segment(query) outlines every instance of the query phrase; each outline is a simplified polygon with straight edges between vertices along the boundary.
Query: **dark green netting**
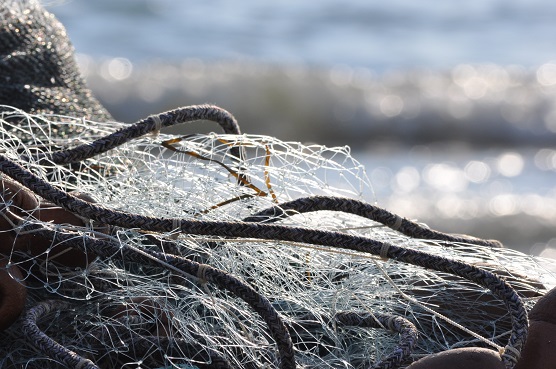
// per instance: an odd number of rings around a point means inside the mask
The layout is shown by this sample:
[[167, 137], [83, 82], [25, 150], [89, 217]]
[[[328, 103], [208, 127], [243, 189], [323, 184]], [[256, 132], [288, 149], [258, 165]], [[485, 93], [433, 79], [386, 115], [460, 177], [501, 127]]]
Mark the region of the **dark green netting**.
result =
[[112, 120], [111, 116], [93, 96], [80, 75], [74, 56], [74, 49], [67, 36], [63, 25], [51, 14], [42, 8], [37, 1], [5, 0], [0, 11], [0, 104], [13, 106], [30, 113], [50, 113], [83, 117], [90, 119], [102, 121]]

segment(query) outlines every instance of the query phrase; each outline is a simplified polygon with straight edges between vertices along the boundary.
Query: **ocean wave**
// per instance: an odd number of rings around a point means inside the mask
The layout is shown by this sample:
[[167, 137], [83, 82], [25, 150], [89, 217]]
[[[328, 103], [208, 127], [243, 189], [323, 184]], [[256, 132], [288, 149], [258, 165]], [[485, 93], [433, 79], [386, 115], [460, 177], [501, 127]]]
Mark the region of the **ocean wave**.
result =
[[414, 144], [443, 141], [461, 141], [478, 147], [503, 145], [536, 146], [546, 145], [556, 140], [556, 64], [547, 63], [535, 69], [512, 66], [462, 64], [450, 70], [439, 71], [425, 70], [393, 70], [379, 75], [368, 69], [339, 65], [329, 68], [316, 68], [300, 65], [275, 65], [247, 61], [207, 62], [197, 59], [187, 59], [180, 63], [156, 61], [134, 65], [126, 58], [95, 60], [85, 55], [79, 55], [81, 68], [94, 92], [117, 119], [124, 121], [134, 121], [148, 114], [184, 105], [209, 102], [225, 107], [237, 116], [246, 132], [272, 135], [287, 140], [309, 141], [337, 145], [349, 144], [354, 147], [361, 147], [385, 140]]

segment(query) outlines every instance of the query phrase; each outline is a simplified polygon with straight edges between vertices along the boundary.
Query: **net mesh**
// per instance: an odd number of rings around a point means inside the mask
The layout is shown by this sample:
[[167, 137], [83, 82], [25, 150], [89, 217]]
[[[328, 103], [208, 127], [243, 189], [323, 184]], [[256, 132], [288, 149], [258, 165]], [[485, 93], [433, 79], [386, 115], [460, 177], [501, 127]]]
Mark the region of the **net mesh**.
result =
[[[0, 168], [2, 172], [0, 206], [0, 368], [311, 368], [399, 368], [424, 355], [458, 347], [485, 346], [499, 350], [508, 369], [514, 366], [526, 336], [526, 311], [555, 283], [550, 261], [498, 247], [497, 243], [468, 237], [442, 234], [361, 201], [375, 197], [364, 170], [347, 149], [283, 142], [273, 137], [241, 135], [235, 120], [228, 113], [206, 105], [152, 116], [132, 126], [111, 122], [110, 116], [87, 89], [77, 71], [71, 45], [61, 24], [35, 1], [8, 0], [0, 11], [0, 102], [11, 106], [0, 106]], [[203, 118], [219, 122], [226, 134], [176, 136], [158, 133], [161, 127]]]
[[[285, 142], [268, 136], [216, 134], [178, 136], [159, 133], [144, 135], [98, 155], [68, 164], [57, 164], [49, 154], [91, 142], [129, 126], [117, 123], [102, 123], [58, 115], [32, 115], [4, 105], [0, 118], [1, 156], [18, 163], [44, 181], [107, 208], [147, 216], [174, 219], [173, 230], [154, 232], [136, 227], [113, 226], [85, 218], [71, 224], [55, 224], [38, 214], [58, 207], [40, 199], [33, 210], [17, 204], [10, 192], [16, 187], [5, 187], [1, 207], [18, 215], [1, 233], [10, 239], [0, 250], [7, 272], [15, 265], [23, 274], [9, 276], [25, 286], [28, 294], [24, 314], [3, 332], [0, 342], [0, 368], [98, 367], [103, 368], [263, 368], [286, 367], [267, 318], [231, 289], [221, 288], [204, 268], [191, 276], [160, 255], [174, 255], [221, 270], [263, 296], [282, 319], [291, 340], [297, 368], [402, 368], [424, 355], [458, 347], [483, 346], [502, 349], [510, 338], [513, 322], [506, 305], [483, 286], [445, 272], [428, 269], [370, 254], [322, 245], [256, 237], [229, 237], [183, 233], [179, 220], [241, 222], [271, 208], [259, 222], [339, 232], [476, 265], [502, 276], [517, 290], [528, 310], [555, 282], [551, 261], [506, 249], [466, 242], [455, 242], [416, 238], [403, 234], [379, 222], [340, 211], [293, 212], [280, 205], [296, 199], [317, 196], [330, 196], [362, 200], [374, 197], [364, 169], [351, 155], [349, 149]], [[101, 255], [86, 247], [93, 239], [119, 246]], [[54, 237], [38, 243], [37, 226], [68, 239]], [[152, 262], [127, 257], [127, 249], [149, 256]], [[78, 253], [70, 243], [84, 246], [86, 253]], [[64, 132], [74, 132], [69, 139]]]

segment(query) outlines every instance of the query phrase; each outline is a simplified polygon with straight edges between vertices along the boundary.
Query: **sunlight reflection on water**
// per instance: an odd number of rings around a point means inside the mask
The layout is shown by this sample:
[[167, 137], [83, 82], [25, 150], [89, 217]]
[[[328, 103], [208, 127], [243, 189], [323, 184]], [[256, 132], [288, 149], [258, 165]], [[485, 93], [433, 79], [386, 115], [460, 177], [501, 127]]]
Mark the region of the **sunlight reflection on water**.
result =
[[417, 219], [437, 228], [447, 228], [453, 232], [467, 232], [485, 237], [498, 238], [509, 246], [537, 254], [553, 246], [547, 246], [554, 235], [553, 226], [556, 222], [556, 167], [551, 165], [553, 153], [551, 149], [531, 149], [519, 153], [512, 150], [491, 149], [478, 151], [454, 152], [448, 149], [431, 146], [429, 152], [422, 156], [413, 151], [384, 154], [370, 151], [354, 155], [360, 158], [367, 169], [379, 204], [409, 218]]

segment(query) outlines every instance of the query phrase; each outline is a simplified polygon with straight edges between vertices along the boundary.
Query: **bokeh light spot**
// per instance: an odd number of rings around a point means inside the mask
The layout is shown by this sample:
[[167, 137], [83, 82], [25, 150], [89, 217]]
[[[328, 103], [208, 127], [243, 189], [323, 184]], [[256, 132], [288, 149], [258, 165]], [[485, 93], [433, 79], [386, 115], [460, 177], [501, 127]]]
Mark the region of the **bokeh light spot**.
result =
[[508, 152], [499, 156], [497, 162], [497, 169], [500, 174], [507, 177], [514, 177], [520, 175], [524, 167], [524, 160], [522, 156], [518, 153], [514, 152]]
[[464, 171], [467, 179], [472, 182], [477, 183], [481, 183], [485, 182], [489, 179], [491, 172], [490, 167], [485, 163], [481, 161], [470, 161], [465, 167]]
[[449, 164], [443, 163], [431, 164], [424, 169], [424, 180], [435, 189], [447, 192], [459, 192], [464, 191], [467, 187], [468, 181], [463, 171], [459, 168]]
[[387, 95], [381, 100], [380, 105], [380, 109], [383, 114], [387, 117], [394, 117], [400, 114], [403, 109], [404, 105], [403, 100], [399, 96], [393, 95]]
[[535, 165], [540, 169], [546, 171], [556, 170], [556, 150], [548, 149], [544, 148], [539, 150], [535, 155], [534, 160]]
[[544, 86], [551, 86], [556, 84], [556, 64], [552, 63], [546, 63], [539, 67], [536, 74], [537, 75], [537, 79], [540, 84]]
[[133, 70], [133, 66], [130, 60], [123, 58], [114, 58], [107, 61], [102, 65], [101, 70], [101, 74], [105, 79], [110, 80], [121, 81], [126, 79], [130, 77]]
[[415, 167], [407, 166], [398, 171], [395, 177], [395, 187], [397, 191], [407, 193], [412, 191], [418, 187], [420, 183], [420, 173]]
[[502, 194], [497, 196], [496, 196], [490, 200], [489, 205], [490, 210], [493, 215], [498, 216], [506, 216], [514, 214], [517, 210], [516, 201], [513, 195], [509, 194]]

